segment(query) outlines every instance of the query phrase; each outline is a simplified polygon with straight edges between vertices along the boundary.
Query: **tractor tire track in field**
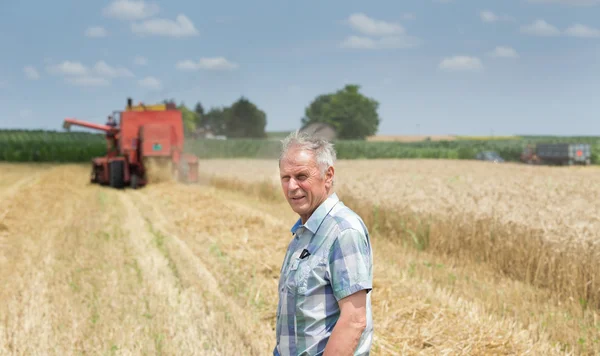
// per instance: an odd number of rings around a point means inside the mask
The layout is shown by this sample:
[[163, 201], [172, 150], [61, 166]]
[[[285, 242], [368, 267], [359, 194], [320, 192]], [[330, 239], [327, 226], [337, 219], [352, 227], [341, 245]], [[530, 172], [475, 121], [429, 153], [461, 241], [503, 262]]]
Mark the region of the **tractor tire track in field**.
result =
[[119, 192], [119, 198], [126, 212], [125, 224], [124, 228], [137, 261], [144, 283], [140, 294], [146, 298], [155, 300], [154, 310], [148, 312], [158, 318], [165, 318], [156, 324], [161, 326], [163, 330], [158, 334], [153, 352], [159, 354], [163, 352], [170, 354], [177, 354], [183, 351], [195, 353], [208, 354], [214, 349], [211, 341], [208, 337], [213, 319], [209, 310], [203, 299], [197, 295], [193, 289], [185, 288], [181, 283], [178, 269], [165, 246], [164, 235], [154, 229], [151, 223], [145, 219], [140, 209], [127, 193]]
[[3, 201], [8, 198], [16, 194], [21, 189], [32, 185], [36, 183], [39, 179], [41, 172], [37, 172], [32, 175], [28, 175], [11, 183], [0, 192], [0, 201]]
[[35, 184], [38, 183], [41, 178], [43, 173], [47, 174], [50, 173], [36, 170], [32, 172], [28, 172], [22, 176], [16, 177], [8, 177], [9, 183], [0, 189], [0, 231], [6, 228], [2, 222], [5, 216], [10, 209], [10, 204], [13, 197], [22, 190]]
[[255, 355], [264, 354], [263, 350], [258, 350], [253, 343], [251, 335], [234, 326], [246, 327], [236, 316], [244, 313], [237, 306], [230, 302], [228, 296], [220, 292], [218, 283], [202, 262], [176, 234], [173, 230], [168, 228], [169, 222], [146, 198], [143, 193], [136, 191], [129, 191], [119, 195], [127, 213], [127, 230], [132, 240], [142, 272], [155, 288], [151, 293], [160, 293], [168, 302], [173, 319], [165, 323], [174, 329], [165, 338], [165, 350], [171, 349], [173, 354], [190, 349], [189, 345], [198, 344], [193, 349], [204, 355], [211, 354], [225, 355], [234, 354]]
[[4, 199], [8, 198], [0, 208], [0, 215], [3, 219], [5, 228], [0, 233], [0, 242], [7, 239], [9, 233], [17, 238], [0, 245], [0, 301], [4, 301], [0, 308], [0, 354], [37, 354], [42, 350], [48, 352], [54, 349], [55, 333], [52, 323], [52, 319], [57, 311], [51, 293], [51, 272], [56, 262], [54, 245], [70, 224], [77, 219], [74, 211], [86, 201], [75, 200], [68, 194], [61, 180], [65, 171], [61, 169], [35, 173], [22, 179], [4, 191]]

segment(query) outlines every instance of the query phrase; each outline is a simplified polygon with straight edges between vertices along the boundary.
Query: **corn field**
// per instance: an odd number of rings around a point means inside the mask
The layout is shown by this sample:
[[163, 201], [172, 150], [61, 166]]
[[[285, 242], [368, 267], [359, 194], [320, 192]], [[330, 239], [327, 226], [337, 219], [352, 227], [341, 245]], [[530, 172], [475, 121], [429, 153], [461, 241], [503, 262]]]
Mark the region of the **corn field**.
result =
[[[525, 145], [541, 142], [549, 143], [572, 142], [588, 143], [592, 145], [592, 164], [600, 164], [600, 139], [596, 137], [550, 137], [516, 136], [512, 138], [460, 137], [456, 140], [440, 141], [404, 142], [374, 141], [351, 141], [343, 140], [335, 142], [338, 158], [343, 159], [454, 159], [473, 160], [478, 152], [489, 150], [498, 152], [506, 161], [518, 161]], [[83, 162], [104, 154], [106, 147], [103, 134], [83, 132], [0, 130], [0, 161], [21, 162]], [[276, 139], [239, 139], [217, 140], [194, 139], [188, 138], [186, 142], [186, 150], [202, 158], [255, 158], [272, 159], [278, 156], [280, 142]]]
[[83, 132], [74, 132], [70, 133], [66, 132], [41, 131], [9, 130], [0, 130], [0, 161], [15, 162], [83, 162], [88, 161], [93, 157], [103, 155], [106, 150], [106, 144], [102, 135]]

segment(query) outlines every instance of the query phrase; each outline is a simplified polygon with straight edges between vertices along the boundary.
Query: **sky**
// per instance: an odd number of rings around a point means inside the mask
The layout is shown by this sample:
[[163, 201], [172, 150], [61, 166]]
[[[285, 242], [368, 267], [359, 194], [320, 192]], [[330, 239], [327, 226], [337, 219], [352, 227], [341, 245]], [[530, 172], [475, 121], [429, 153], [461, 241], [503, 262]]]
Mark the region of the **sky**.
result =
[[123, 110], [128, 98], [150, 104], [171, 98], [192, 108], [199, 101], [206, 108], [230, 105], [244, 95], [266, 113], [268, 132], [298, 129], [306, 108], [316, 96], [341, 90], [345, 84], [359, 84], [364, 95], [379, 101], [379, 135], [501, 135], [524, 134], [557, 135], [600, 135], [600, 0], [417, 0], [407, 1], [309, 0], [289, 2], [271, 0], [229, 1], [56, 0], [52, 1], [0, 0], [0, 128], [62, 130], [62, 120], [67, 117], [102, 123], [113, 110]]

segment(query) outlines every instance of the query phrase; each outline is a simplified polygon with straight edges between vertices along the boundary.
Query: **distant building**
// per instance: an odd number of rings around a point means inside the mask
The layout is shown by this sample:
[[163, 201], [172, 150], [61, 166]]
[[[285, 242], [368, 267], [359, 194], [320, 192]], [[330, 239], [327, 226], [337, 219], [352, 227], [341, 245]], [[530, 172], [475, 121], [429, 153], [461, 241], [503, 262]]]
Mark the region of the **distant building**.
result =
[[194, 133], [191, 135], [196, 139], [218, 139], [222, 140], [226, 139], [226, 136], [222, 135], [215, 135], [213, 131], [210, 128], [198, 127]]
[[326, 139], [330, 141], [335, 140], [337, 136], [337, 133], [335, 129], [332, 125], [325, 123], [313, 123], [305, 126], [300, 129], [300, 132], [306, 132], [314, 136], [321, 137]]

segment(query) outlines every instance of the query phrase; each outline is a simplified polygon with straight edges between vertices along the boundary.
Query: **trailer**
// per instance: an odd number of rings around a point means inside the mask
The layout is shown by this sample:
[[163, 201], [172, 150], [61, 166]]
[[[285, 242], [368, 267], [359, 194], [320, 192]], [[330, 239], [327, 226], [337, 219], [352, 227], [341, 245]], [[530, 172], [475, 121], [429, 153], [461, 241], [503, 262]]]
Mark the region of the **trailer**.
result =
[[531, 145], [526, 146], [521, 156], [522, 161], [529, 164], [565, 165], [591, 165], [591, 147], [589, 144], [573, 143], [552, 143], [554, 144], [541, 143], [543, 144]]

